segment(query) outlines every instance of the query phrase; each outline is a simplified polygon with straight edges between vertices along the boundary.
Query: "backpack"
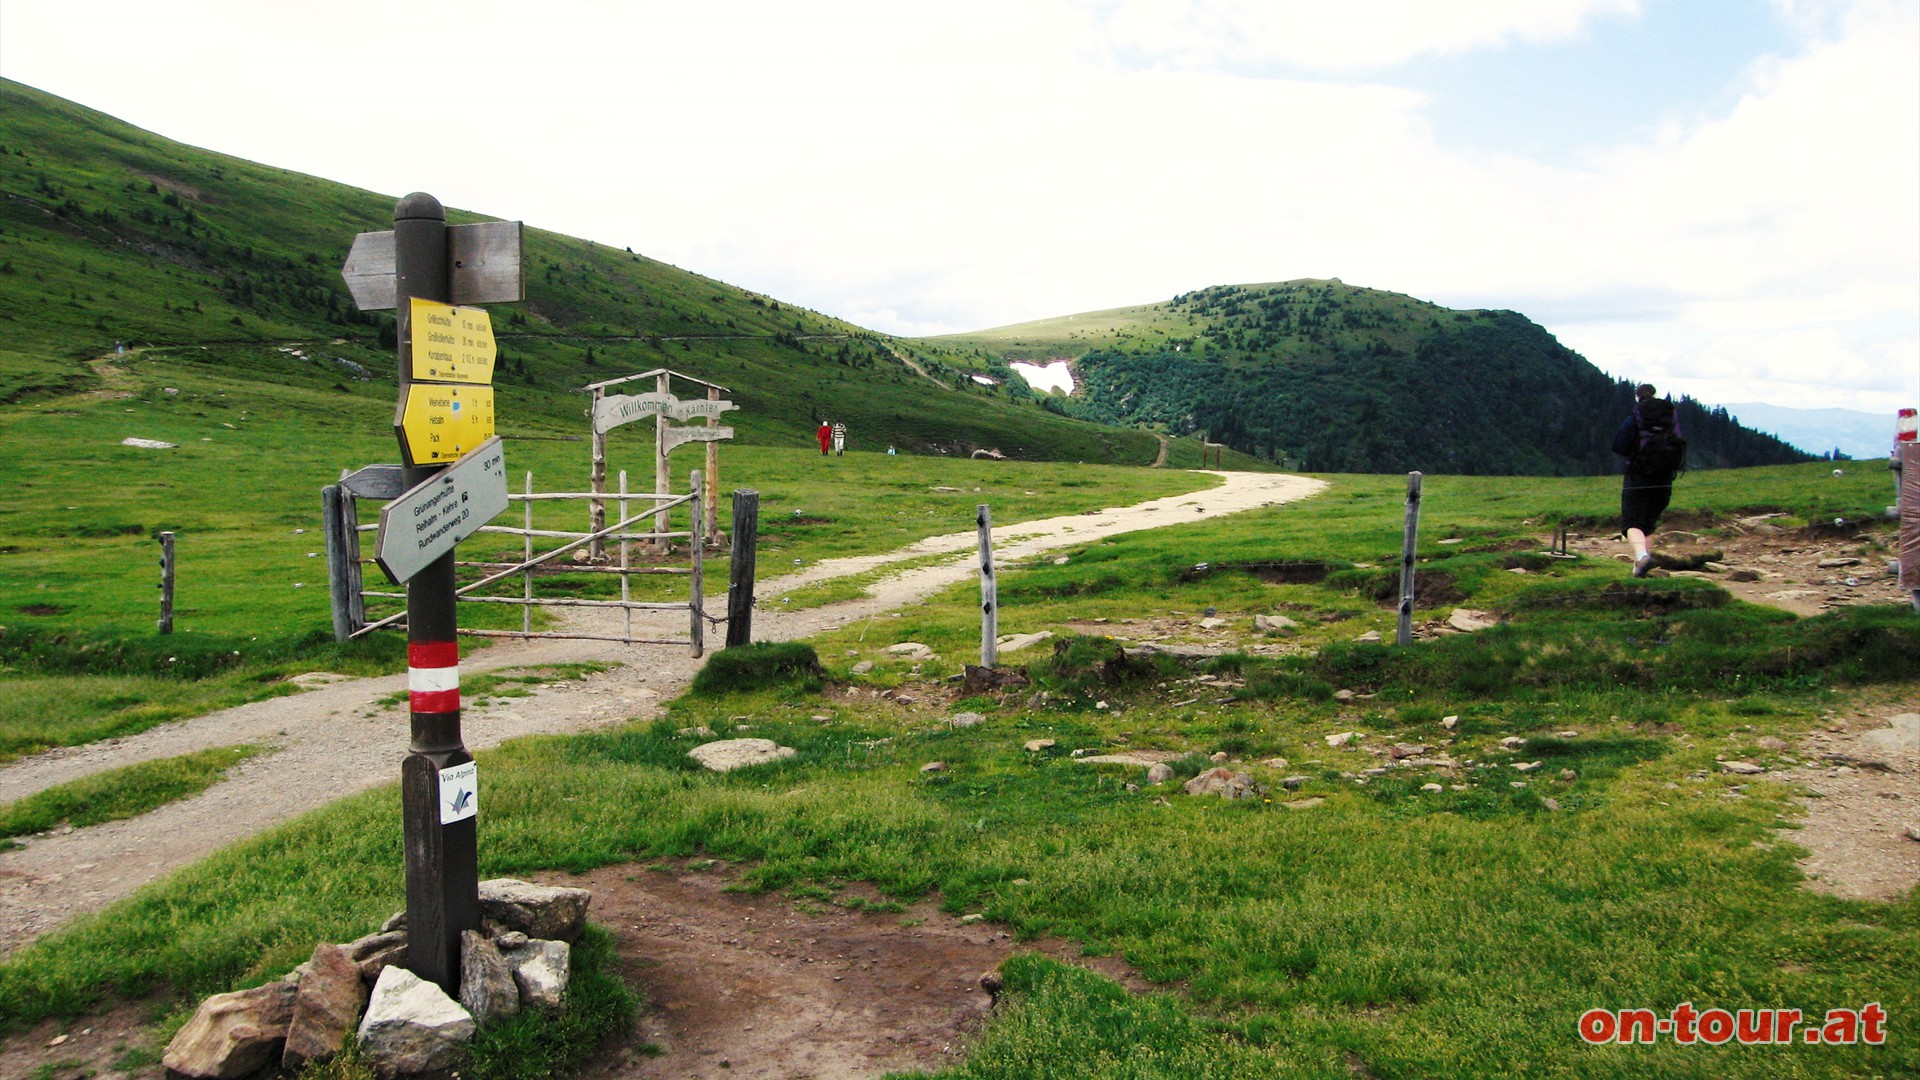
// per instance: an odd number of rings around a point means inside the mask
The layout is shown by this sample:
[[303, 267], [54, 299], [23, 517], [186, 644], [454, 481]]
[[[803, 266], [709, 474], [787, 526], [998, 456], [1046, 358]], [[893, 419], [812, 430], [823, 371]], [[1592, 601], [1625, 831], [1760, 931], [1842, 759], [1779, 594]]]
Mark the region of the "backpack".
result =
[[1685, 469], [1687, 442], [1679, 433], [1676, 414], [1671, 403], [1655, 399], [1635, 406], [1634, 417], [1639, 433], [1637, 446], [1629, 461], [1631, 471], [1645, 475], [1677, 475]]

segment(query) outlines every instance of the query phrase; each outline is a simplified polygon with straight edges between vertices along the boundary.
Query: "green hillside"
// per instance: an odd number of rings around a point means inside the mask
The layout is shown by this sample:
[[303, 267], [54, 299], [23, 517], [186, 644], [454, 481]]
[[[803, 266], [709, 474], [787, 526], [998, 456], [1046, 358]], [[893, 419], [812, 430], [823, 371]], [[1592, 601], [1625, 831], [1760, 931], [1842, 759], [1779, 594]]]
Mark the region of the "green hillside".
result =
[[[1059, 406], [1068, 414], [1109, 423], [1147, 423], [1178, 435], [1199, 434], [1261, 459], [1317, 471], [1580, 475], [1613, 471], [1610, 437], [1633, 403], [1630, 385], [1611, 378], [1525, 317], [1512, 311], [1458, 311], [1393, 293], [1316, 279], [1281, 283], [1207, 288], [1157, 304], [1107, 310], [936, 339], [940, 343], [1001, 362], [1070, 360], [1076, 375], [1076, 395]], [[1679, 403], [1694, 468], [1794, 463], [1808, 457], [1777, 439], [1742, 428], [1724, 412], [1683, 398]]]
[[[123, 366], [184, 357], [217, 364], [234, 374], [336, 397], [340, 411], [378, 416], [395, 399], [392, 315], [356, 311], [338, 272], [356, 233], [389, 228], [395, 198], [182, 145], [18, 83], [0, 80], [0, 364], [0, 404], [19, 404], [101, 387], [102, 372], [88, 362], [128, 346]], [[530, 226], [526, 244], [527, 301], [492, 309], [502, 354], [496, 378], [502, 434], [585, 434], [583, 384], [664, 367], [728, 386], [740, 409], [729, 416], [741, 442], [805, 446], [822, 416], [847, 422], [854, 448], [957, 455], [992, 447], [1013, 458], [1149, 464], [1161, 448], [1151, 434], [1067, 418], [1041, 407], [1021, 380], [977, 381], [993, 367], [938, 344], [898, 340], [619, 249]], [[481, 214], [449, 209], [452, 223], [516, 216], [511, 206]], [[1198, 446], [1175, 446], [1174, 465], [1198, 461]]]

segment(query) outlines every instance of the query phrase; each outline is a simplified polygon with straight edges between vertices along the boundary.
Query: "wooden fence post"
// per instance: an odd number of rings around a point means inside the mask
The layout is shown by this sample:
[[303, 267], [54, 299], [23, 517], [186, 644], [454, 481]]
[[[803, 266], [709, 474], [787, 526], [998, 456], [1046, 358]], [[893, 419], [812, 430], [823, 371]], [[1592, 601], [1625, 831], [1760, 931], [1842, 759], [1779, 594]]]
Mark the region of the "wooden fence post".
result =
[[696, 470], [690, 474], [690, 491], [692, 500], [690, 504], [690, 640], [692, 657], [700, 658], [704, 651], [704, 606], [703, 601], [704, 579], [704, 502], [706, 495], [703, 484], [703, 472]]
[[[597, 497], [605, 494], [607, 465], [605, 433], [600, 430], [597, 418], [598, 405], [604, 394], [604, 388], [596, 387], [593, 391], [593, 404], [588, 415], [593, 416], [591, 440], [590, 485], [592, 491]], [[605, 500], [597, 498], [589, 502], [589, 533], [596, 533], [605, 528]], [[596, 537], [588, 543], [588, 556], [595, 564], [605, 560], [604, 540]]]
[[158, 629], [161, 634], [171, 634], [173, 626], [175, 564], [175, 534], [170, 531], [162, 531], [158, 535], [161, 552], [160, 562], [161, 580], [159, 587], [161, 595]]
[[348, 570], [349, 540], [343, 529], [345, 518], [341, 506], [343, 499], [349, 497], [340, 485], [329, 485], [322, 488], [322, 520], [325, 539], [332, 627], [336, 642], [346, 642], [356, 628], [353, 624], [352, 614], [353, 582]]
[[747, 645], [751, 639], [751, 624], [754, 596], [757, 543], [758, 492], [751, 489], [740, 489], [733, 492], [732, 521], [732, 538], [725, 647], [730, 648]]
[[982, 621], [980, 654], [982, 667], [991, 668], [997, 664], [997, 588], [993, 560], [990, 505], [979, 504], [977, 510]]
[[1396, 643], [1401, 647], [1412, 643], [1411, 619], [1415, 600], [1415, 567], [1418, 529], [1422, 491], [1422, 473], [1415, 471], [1408, 474], [1408, 487], [1406, 499], [1405, 526], [1401, 567], [1400, 596]]

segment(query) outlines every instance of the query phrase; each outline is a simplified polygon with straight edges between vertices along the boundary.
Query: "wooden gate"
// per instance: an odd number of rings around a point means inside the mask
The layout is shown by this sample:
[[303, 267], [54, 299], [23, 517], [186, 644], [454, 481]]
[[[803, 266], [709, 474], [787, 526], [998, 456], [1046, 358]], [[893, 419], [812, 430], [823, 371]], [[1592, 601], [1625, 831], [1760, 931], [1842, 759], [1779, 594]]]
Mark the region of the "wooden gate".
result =
[[[488, 550], [488, 558], [455, 562], [458, 575], [470, 579], [455, 590], [459, 604], [509, 604], [523, 607], [520, 630], [463, 626], [457, 633], [487, 637], [584, 639], [640, 644], [687, 645], [695, 658], [703, 655], [705, 623], [725, 621], [706, 617], [703, 600], [704, 506], [706, 494], [701, 471], [692, 472], [689, 494], [629, 492], [623, 470], [618, 493], [534, 492], [532, 473], [525, 474], [524, 492], [507, 496], [521, 505], [520, 525], [484, 525], [478, 533], [521, 537], [518, 559]], [[360, 534], [378, 530], [377, 522], [361, 522], [358, 500], [342, 486], [323, 489], [336, 636], [342, 640], [404, 625], [406, 592], [364, 587], [364, 568], [374, 562], [361, 551]], [[534, 528], [535, 504], [566, 501], [611, 502], [617, 510], [615, 523], [580, 531]], [[533, 629], [535, 607], [619, 613], [618, 634], [600, 622], [557, 630]], [[537, 596], [536, 584], [564, 581], [577, 589], [579, 579], [618, 578], [618, 597]], [[635, 578], [685, 576], [687, 599], [666, 601], [633, 599]], [[635, 613], [687, 611], [687, 635], [664, 636], [648, 627], [636, 634]], [[677, 541], [685, 541], [690, 556], [687, 565], [636, 564], [636, 555], [666, 556]], [[377, 606], [400, 600], [401, 610], [370, 620], [366, 614], [369, 599]], [[602, 559], [574, 562], [573, 556], [604, 544], [609, 551]], [[678, 512], [686, 515], [687, 529], [671, 529]], [[536, 542], [565, 541], [557, 546], [536, 553]], [[501, 594], [517, 583], [520, 595]], [[483, 547], [470, 538], [462, 548]]]

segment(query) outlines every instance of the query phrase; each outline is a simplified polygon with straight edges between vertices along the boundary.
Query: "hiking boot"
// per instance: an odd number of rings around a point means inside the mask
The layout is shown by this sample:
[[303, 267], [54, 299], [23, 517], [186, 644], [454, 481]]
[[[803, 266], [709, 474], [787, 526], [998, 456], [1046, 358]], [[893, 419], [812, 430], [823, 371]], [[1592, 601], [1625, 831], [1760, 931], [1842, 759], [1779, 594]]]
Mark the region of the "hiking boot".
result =
[[1637, 558], [1632, 566], [1631, 576], [1635, 578], [1645, 578], [1651, 569], [1653, 560], [1650, 553]]

